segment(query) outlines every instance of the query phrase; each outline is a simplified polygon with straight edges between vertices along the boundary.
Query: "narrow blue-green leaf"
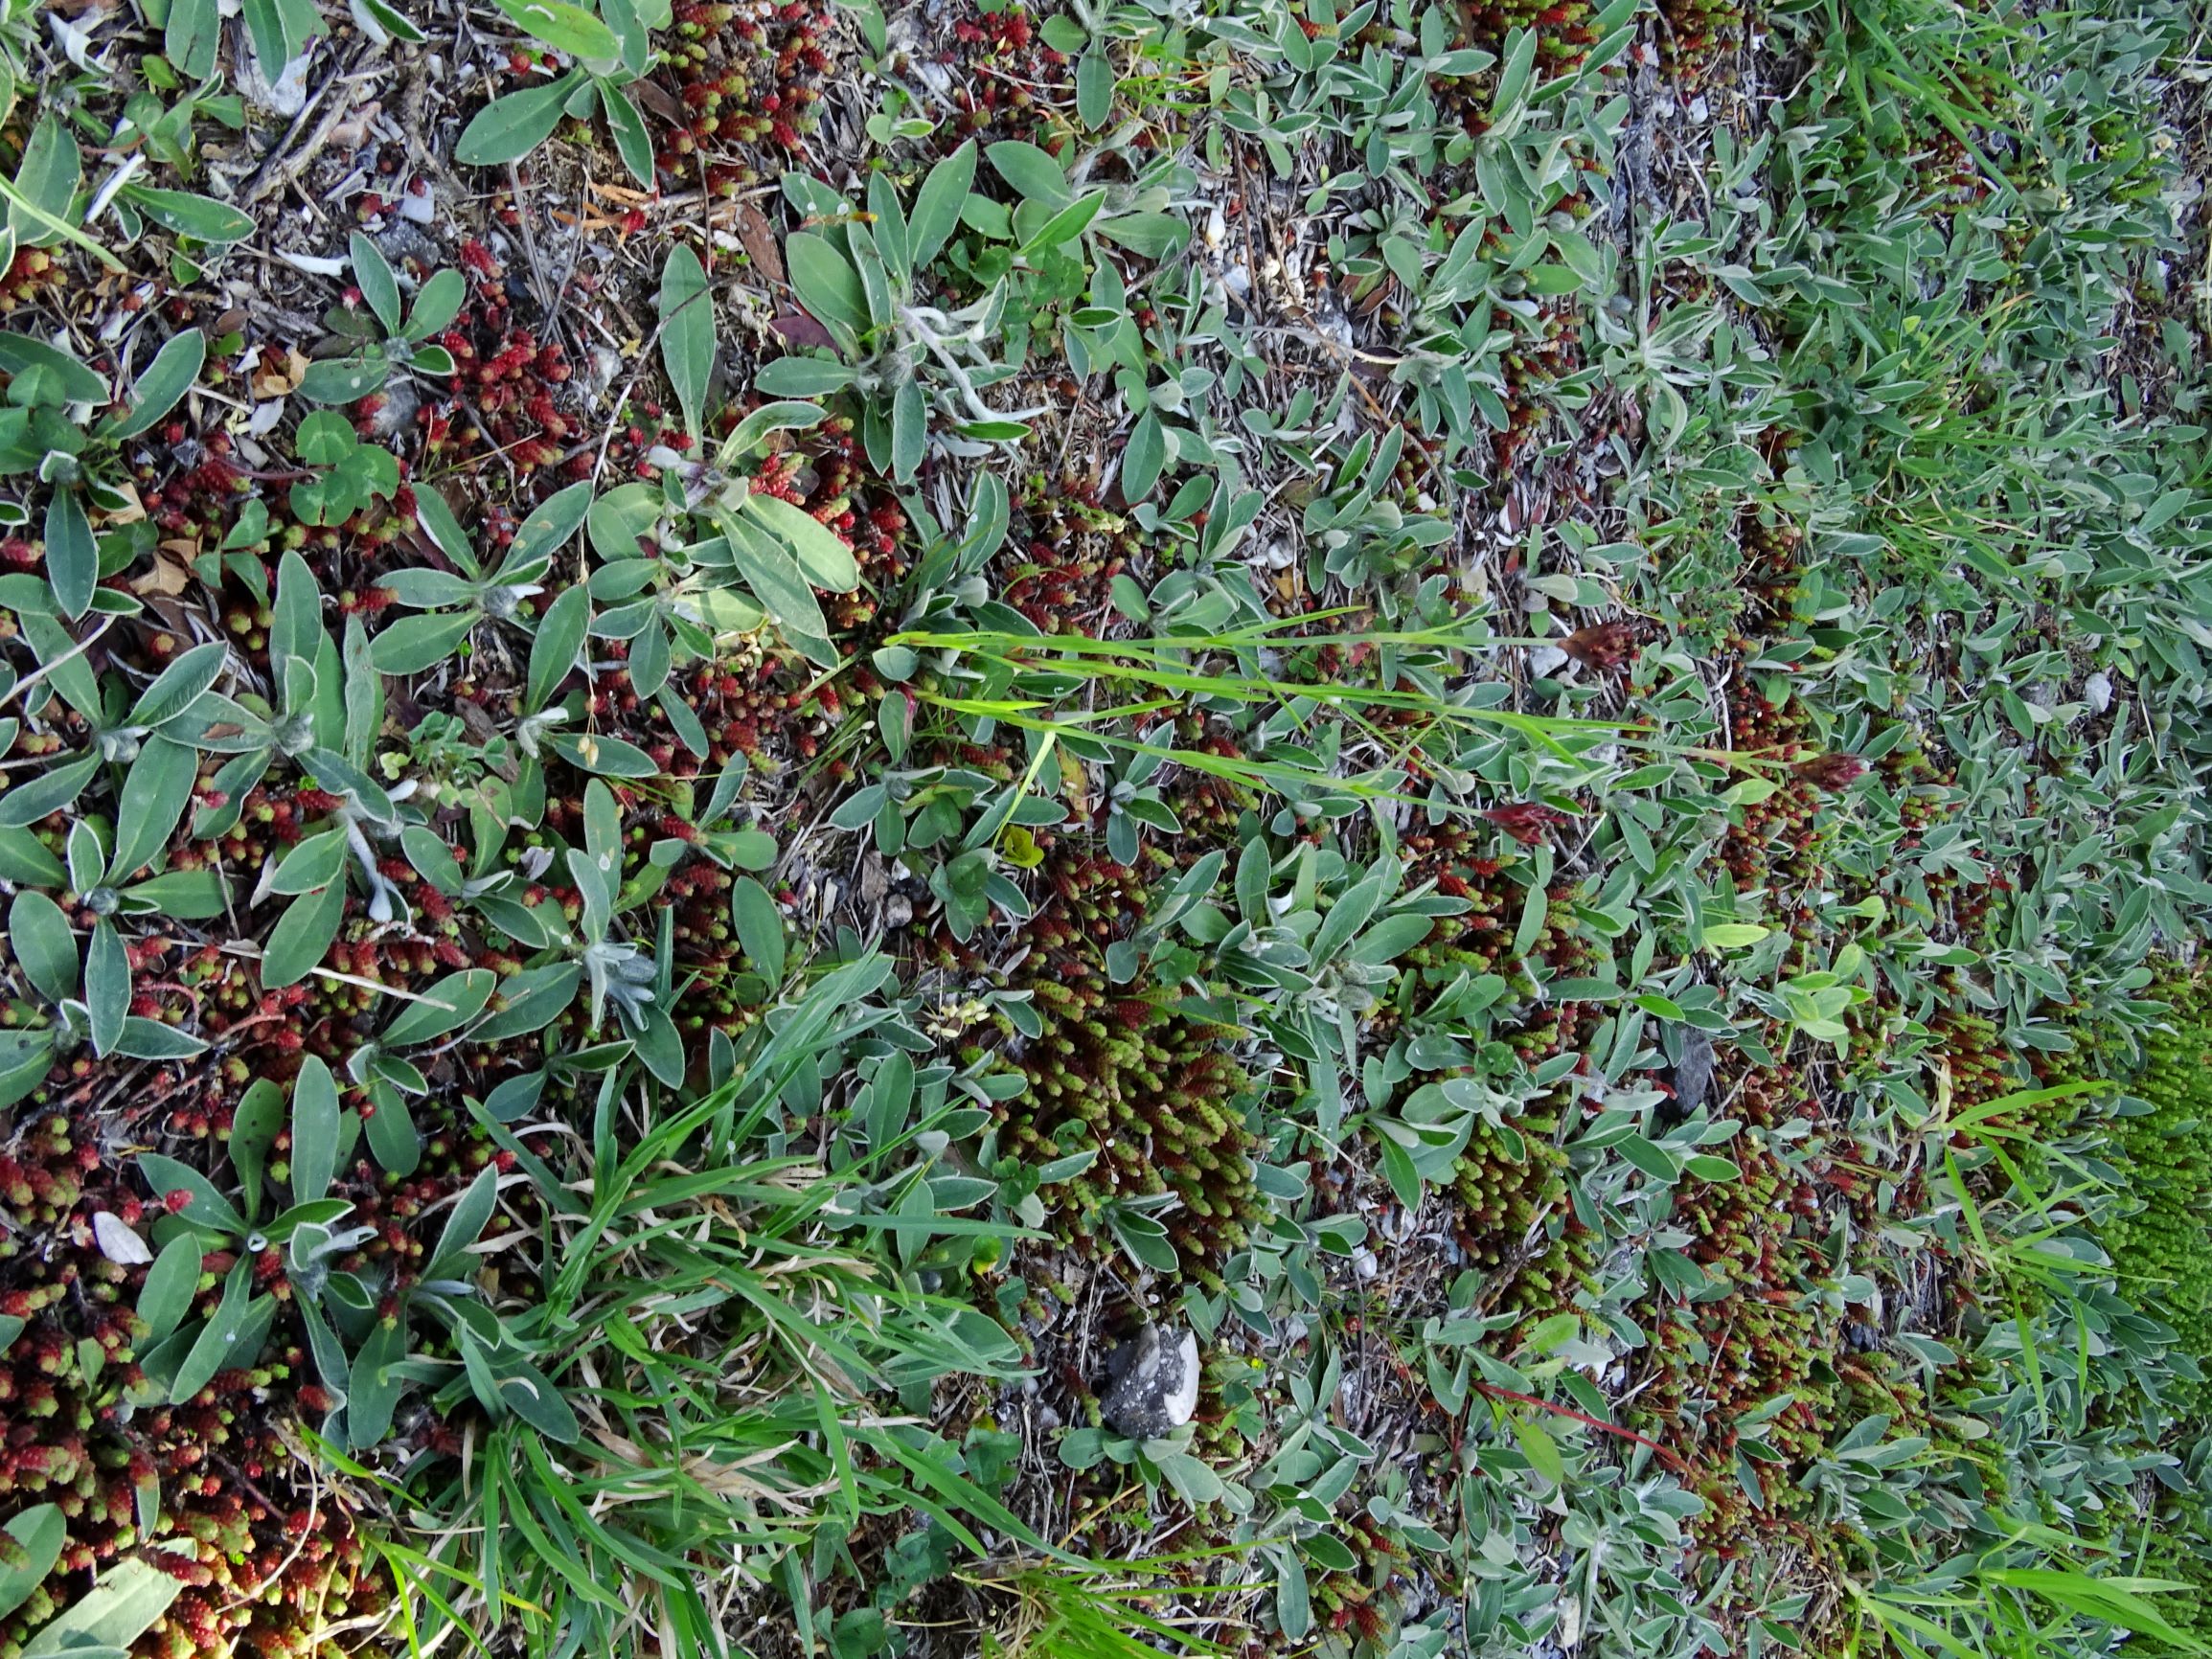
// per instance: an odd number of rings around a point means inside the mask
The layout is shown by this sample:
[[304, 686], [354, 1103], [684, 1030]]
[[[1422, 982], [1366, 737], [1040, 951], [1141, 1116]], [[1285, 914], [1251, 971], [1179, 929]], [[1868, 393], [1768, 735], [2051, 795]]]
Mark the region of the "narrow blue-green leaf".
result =
[[664, 266], [658, 299], [662, 361], [684, 415], [685, 430], [695, 436], [703, 434], [704, 404], [716, 355], [716, 328], [713, 300], [705, 269], [690, 246], [679, 243], [671, 250]]

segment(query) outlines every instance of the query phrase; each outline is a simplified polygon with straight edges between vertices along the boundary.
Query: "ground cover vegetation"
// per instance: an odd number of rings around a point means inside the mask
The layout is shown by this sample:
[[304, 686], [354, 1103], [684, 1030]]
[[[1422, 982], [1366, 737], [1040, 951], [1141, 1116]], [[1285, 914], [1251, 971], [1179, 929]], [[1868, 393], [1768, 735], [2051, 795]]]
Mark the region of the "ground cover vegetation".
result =
[[[331, 1659], [351, 1652], [641, 1655], [2087, 1655], [2212, 1644], [2212, 992], [2201, 975], [2212, 625], [2207, 36], [2180, 0], [1044, 0], [5, 1], [0, 60], [0, 1659]], [[1119, 1402], [1159, 1367], [1186, 1406], [1141, 1421]]]

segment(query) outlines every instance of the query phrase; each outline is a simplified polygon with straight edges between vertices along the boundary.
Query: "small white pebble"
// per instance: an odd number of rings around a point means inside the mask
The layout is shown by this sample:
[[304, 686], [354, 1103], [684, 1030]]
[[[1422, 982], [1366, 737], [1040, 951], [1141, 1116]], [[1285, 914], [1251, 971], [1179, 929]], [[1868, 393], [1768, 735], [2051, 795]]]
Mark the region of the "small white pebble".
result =
[[153, 1258], [149, 1248], [137, 1233], [115, 1215], [103, 1211], [93, 1214], [92, 1222], [96, 1240], [102, 1252], [110, 1261], [125, 1266], [148, 1263]]

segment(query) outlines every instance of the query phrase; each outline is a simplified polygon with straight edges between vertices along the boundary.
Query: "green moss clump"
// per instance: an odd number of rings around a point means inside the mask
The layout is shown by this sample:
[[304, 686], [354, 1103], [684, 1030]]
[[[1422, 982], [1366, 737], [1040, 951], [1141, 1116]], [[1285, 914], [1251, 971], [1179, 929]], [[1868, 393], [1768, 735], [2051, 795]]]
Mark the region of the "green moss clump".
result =
[[[2145, 1042], [2145, 1063], [2128, 1089], [2151, 1110], [2112, 1120], [2109, 1155], [2137, 1203], [2133, 1209], [2105, 1222], [2102, 1235], [2129, 1294], [2175, 1326], [2182, 1349], [2202, 1363], [2212, 1360], [2212, 1234], [2204, 1220], [2212, 1201], [2212, 989], [2197, 982], [2175, 989], [2169, 1028], [2154, 1034]], [[2212, 1385], [2198, 1382], [2174, 1403], [2196, 1416], [2212, 1407]]]
[[2161, 1617], [2187, 1636], [2201, 1642], [2212, 1642], [2212, 1514], [2201, 1500], [2177, 1503], [2146, 1526], [2148, 1549], [2139, 1572], [2145, 1577], [2178, 1581], [2191, 1589], [2158, 1596], [2156, 1604]]
[[1021, 1037], [1006, 1015], [999, 1016], [1001, 1054], [1027, 1079], [1023, 1092], [1002, 1105], [1003, 1149], [1038, 1164], [1084, 1143], [1099, 1148], [1098, 1162], [1065, 1186], [1058, 1224], [1072, 1239], [1094, 1242], [1106, 1226], [1102, 1211], [1108, 1202], [1174, 1193], [1176, 1203], [1157, 1215], [1184, 1268], [1209, 1287], [1219, 1286], [1218, 1269], [1266, 1214], [1249, 1153], [1256, 1143], [1245, 1122], [1253, 1086], [1227, 1048], [1242, 1033], [1193, 1017], [1171, 998], [1118, 990], [1088, 956], [1069, 954], [1041, 960], [1025, 981], [1044, 1029], [1034, 1040]]

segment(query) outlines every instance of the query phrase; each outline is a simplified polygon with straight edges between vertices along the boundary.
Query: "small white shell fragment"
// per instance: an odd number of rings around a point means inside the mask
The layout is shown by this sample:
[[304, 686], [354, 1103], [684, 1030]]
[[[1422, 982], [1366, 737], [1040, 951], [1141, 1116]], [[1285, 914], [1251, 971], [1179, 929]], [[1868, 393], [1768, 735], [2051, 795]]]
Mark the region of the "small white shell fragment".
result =
[[1180, 1331], [1174, 1365], [1178, 1378], [1172, 1392], [1163, 1398], [1162, 1405], [1171, 1422], [1176, 1426], [1189, 1422], [1194, 1415], [1200, 1385], [1200, 1372], [1195, 1334], [1187, 1328]]
[[1580, 1644], [1583, 1627], [1583, 1611], [1580, 1600], [1572, 1595], [1562, 1595], [1556, 1604], [1559, 1622], [1555, 1637], [1557, 1646], [1563, 1650], [1572, 1648]]
[[257, 53], [250, 49], [236, 56], [234, 81], [241, 97], [250, 104], [284, 119], [296, 118], [307, 103], [310, 54], [305, 52], [271, 78], [264, 69]]
[[153, 1259], [149, 1248], [137, 1233], [112, 1213], [102, 1211], [92, 1215], [93, 1230], [99, 1248], [110, 1261], [125, 1266], [146, 1264]]

